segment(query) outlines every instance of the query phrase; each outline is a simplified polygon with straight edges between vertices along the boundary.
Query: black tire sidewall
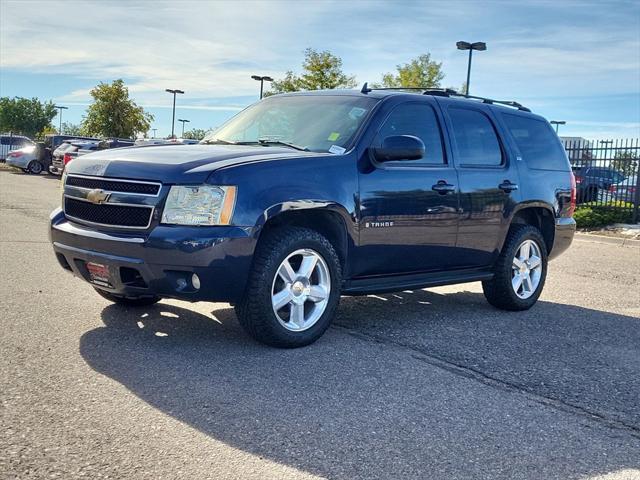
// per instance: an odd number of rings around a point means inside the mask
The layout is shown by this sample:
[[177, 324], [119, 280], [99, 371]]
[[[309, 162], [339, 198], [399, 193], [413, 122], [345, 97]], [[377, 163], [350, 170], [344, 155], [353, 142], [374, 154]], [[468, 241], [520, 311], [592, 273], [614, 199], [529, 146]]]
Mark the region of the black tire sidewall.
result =
[[[247, 298], [243, 303], [252, 301], [262, 317], [261, 325], [266, 331], [266, 337], [257, 339], [262, 342], [275, 346], [293, 348], [307, 345], [317, 340], [328, 328], [334, 316], [340, 299], [341, 277], [340, 264], [336, 253], [327, 240], [318, 233], [305, 229], [296, 229], [298, 235], [296, 240], [278, 244], [269, 252], [261, 251], [257, 255], [267, 255], [264, 271], [254, 271], [253, 282], [259, 282], [258, 288], [249, 289], [255, 293], [255, 298]], [[312, 327], [300, 332], [288, 331], [278, 320], [272, 306], [272, 289], [273, 281], [282, 262], [292, 253], [301, 249], [310, 249], [318, 253], [323, 259], [327, 266], [330, 276], [331, 289], [328, 303], [322, 315]], [[244, 305], [240, 309], [248, 307]]]
[[[542, 292], [546, 281], [548, 266], [548, 255], [545, 241], [538, 229], [529, 225], [518, 225], [513, 227], [509, 234], [499, 260], [496, 264], [495, 276], [491, 281], [483, 282], [486, 296], [490, 303], [499, 308], [514, 311], [528, 310], [536, 303]], [[514, 291], [512, 285], [512, 262], [521, 244], [527, 240], [533, 240], [540, 250], [542, 266], [542, 274], [535, 293], [528, 298], [522, 299]]]
[[536, 228], [526, 229], [524, 234], [521, 234], [515, 243], [515, 247], [511, 248], [507, 258], [513, 259], [522, 243], [527, 240], [531, 240], [535, 242], [541, 252], [542, 270], [540, 281], [534, 294], [526, 299], [519, 298], [515, 292], [511, 284], [511, 265], [508, 265], [509, 269], [508, 274], [509, 282], [508, 287], [508, 291], [511, 295], [511, 300], [515, 305], [519, 305], [523, 309], [527, 309], [536, 303], [543, 290], [546, 281], [547, 269], [547, 263], [548, 261], [546, 248], [543, 237], [539, 233]]
[[[32, 160], [28, 165], [28, 169], [29, 173], [36, 175], [42, 173], [43, 169], [42, 164], [37, 160]], [[39, 171], [35, 172], [33, 166], [35, 165], [39, 165], [40, 167]]]

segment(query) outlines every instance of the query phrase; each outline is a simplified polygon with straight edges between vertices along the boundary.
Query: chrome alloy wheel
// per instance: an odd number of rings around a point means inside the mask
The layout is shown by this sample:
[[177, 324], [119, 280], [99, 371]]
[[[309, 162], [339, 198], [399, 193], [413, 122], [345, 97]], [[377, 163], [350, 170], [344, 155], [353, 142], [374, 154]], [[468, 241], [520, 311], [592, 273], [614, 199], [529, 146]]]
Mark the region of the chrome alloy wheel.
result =
[[299, 332], [311, 328], [320, 318], [326, 309], [329, 299], [331, 287], [331, 280], [328, 267], [324, 259], [314, 250], [306, 248], [297, 250], [286, 257], [279, 267], [272, 283], [271, 297], [273, 310], [280, 324], [289, 331]]
[[534, 240], [525, 240], [518, 248], [512, 262], [512, 287], [517, 296], [522, 299], [526, 299], [532, 296], [536, 291], [540, 283], [543, 268], [540, 248]]

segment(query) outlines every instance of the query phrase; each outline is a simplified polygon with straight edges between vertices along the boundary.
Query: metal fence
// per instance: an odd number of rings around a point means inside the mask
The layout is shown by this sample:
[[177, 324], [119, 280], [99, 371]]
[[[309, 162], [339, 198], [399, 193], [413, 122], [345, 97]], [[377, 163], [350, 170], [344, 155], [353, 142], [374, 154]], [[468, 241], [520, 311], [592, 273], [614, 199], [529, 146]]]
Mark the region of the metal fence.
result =
[[10, 132], [8, 133], [0, 133], [0, 162], [5, 162], [8, 155], [12, 150], [16, 150], [24, 147], [30, 144], [32, 142], [26, 136], [19, 135], [14, 132]]
[[576, 179], [577, 189], [577, 208], [594, 208], [606, 210], [615, 210], [621, 213], [621, 217], [635, 223], [639, 221], [640, 193], [640, 139], [608, 139], [602, 140], [568, 139], [562, 139]]

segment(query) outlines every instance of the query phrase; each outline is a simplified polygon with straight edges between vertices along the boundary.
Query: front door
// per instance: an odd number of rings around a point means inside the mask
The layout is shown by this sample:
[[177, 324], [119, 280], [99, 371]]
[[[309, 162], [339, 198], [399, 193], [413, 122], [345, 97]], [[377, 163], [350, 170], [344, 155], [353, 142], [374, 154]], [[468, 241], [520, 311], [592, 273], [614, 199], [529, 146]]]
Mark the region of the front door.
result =
[[458, 183], [455, 169], [448, 161], [447, 149], [443, 145], [440, 113], [433, 101], [426, 98], [419, 101], [408, 101], [394, 106], [381, 125], [373, 141], [373, 146], [378, 146], [386, 136], [401, 135], [413, 135], [421, 139], [426, 146], [423, 159], [378, 163], [370, 157], [370, 168], [359, 171], [359, 225], [360, 245], [354, 264], [356, 276], [413, 273], [438, 270], [446, 268], [455, 248], [458, 219]]

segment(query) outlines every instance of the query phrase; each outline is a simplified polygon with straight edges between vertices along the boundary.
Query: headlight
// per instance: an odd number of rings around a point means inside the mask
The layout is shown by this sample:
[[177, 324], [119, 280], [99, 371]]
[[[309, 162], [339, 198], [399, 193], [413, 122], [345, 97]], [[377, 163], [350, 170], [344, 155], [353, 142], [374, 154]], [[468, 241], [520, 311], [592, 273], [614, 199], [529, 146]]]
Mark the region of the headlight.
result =
[[232, 217], [236, 195], [236, 186], [218, 186], [200, 185], [198, 186], [172, 186], [169, 193], [163, 212], [161, 223], [166, 224], [191, 225], [229, 225]]
[[62, 174], [60, 182], [60, 189], [63, 194], [63, 205], [64, 203], [64, 193], [66, 180], [67, 176], [67, 172], [66, 169], [65, 169]]

